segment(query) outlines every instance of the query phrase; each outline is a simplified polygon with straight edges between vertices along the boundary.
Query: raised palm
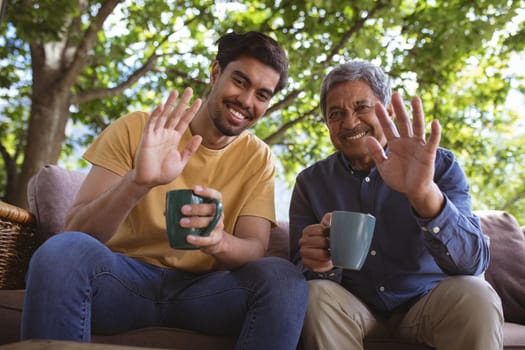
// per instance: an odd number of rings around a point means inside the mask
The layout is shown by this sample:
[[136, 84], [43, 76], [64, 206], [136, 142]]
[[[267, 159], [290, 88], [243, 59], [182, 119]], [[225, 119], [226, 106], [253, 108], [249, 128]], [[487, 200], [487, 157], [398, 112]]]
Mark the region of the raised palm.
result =
[[380, 144], [371, 137], [366, 141], [377, 168], [385, 182], [393, 189], [405, 194], [410, 198], [429, 191], [433, 183], [435, 155], [439, 144], [441, 131], [438, 121], [434, 120], [431, 126], [432, 131], [427, 143], [425, 136], [425, 126], [421, 100], [416, 97], [412, 100], [413, 118], [412, 124], [399, 94], [393, 93], [392, 102], [396, 117], [396, 123], [391, 119], [381, 105], [376, 106], [376, 112], [387, 140], [388, 150], [387, 156]]
[[188, 108], [189, 103], [192, 96], [192, 89], [186, 88], [178, 104], [177, 102], [178, 92], [171, 93], [165, 104], [157, 107], [151, 114], [145, 126], [140, 145], [135, 159], [134, 178], [136, 183], [149, 187], [166, 184], [172, 181], [181, 174], [189, 159], [200, 145], [202, 138], [197, 135], [192, 137], [180, 152], [179, 144], [183, 135], [202, 103], [199, 98]]

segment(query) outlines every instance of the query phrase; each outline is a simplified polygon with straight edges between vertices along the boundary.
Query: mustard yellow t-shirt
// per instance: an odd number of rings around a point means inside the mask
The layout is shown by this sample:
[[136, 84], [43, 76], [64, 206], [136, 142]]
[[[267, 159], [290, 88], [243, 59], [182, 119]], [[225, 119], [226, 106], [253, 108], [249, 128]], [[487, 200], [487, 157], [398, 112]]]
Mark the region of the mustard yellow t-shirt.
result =
[[[201, 145], [188, 162], [181, 175], [170, 184], [153, 188], [133, 209], [114, 235], [106, 244], [110, 249], [158, 266], [172, 267], [197, 273], [209, 272], [215, 268], [215, 259], [199, 250], [176, 250], [169, 247], [166, 232], [165, 213], [165, 193], [171, 189], [190, 188], [200, 185], [216, 189], [222, 193], [225, 231], [233, 234], [238, 216], [246, 215], [266, 218], [275, 224], [274, 191], [274, 178], [275, 168], [272, 153], [267, 145], [251, 133], [245, 131], [226, 147], [220, 150], [212, 150]], [[134, 161], [144, 127], [149, 114], [141, 112], [134, 112], [118, 119], [104, 130], [84, 154], [84, 158], [91, 163], [123, 176], [134, 167]], [[182, 149], [191, 136], [189, 128], [183, 136], [178, 149]]]

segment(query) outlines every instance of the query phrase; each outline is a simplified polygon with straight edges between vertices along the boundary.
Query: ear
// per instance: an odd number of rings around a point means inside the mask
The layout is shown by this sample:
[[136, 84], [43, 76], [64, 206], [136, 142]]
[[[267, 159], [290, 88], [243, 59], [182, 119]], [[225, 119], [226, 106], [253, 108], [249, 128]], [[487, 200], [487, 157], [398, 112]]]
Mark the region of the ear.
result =
[[218, 78], [221, 72], [221, 69], [218, 61], [214, 61], [212, 64], [211, 68], [210, 79], [210, 83], [213, 85]]

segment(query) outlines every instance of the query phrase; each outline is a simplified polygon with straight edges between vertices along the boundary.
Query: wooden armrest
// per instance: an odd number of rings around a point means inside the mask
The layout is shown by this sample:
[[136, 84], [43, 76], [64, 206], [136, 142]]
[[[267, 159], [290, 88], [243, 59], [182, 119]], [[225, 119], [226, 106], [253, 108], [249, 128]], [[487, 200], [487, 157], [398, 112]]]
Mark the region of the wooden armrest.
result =
[[2, 201], [0, 201], [0, 219], [12, 221], [21, 224], [31, 224], [35, 219], [34, 215], [30, 212], [24, 209], [10, 204]]

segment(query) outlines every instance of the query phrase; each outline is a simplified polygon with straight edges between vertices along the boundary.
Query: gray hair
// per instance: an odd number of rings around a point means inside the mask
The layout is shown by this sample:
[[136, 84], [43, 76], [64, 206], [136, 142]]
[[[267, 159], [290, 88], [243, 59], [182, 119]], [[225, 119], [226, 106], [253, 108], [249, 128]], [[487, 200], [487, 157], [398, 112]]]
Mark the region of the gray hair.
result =
[[356, 60], [338, 65], [327, 74], [323, 80], [321, 88], [320, 103], [320, 107], [324, 120], [326, 120], [326, 100], [328, 92], [335, 86], [342, 83], [357, 81], [362, 81], [369, 85], [376, 97], [386, 106], [390, 103], [392, 92], [388, 77], [380, 67], [374, 65], [369, 62], [360, 60]]

